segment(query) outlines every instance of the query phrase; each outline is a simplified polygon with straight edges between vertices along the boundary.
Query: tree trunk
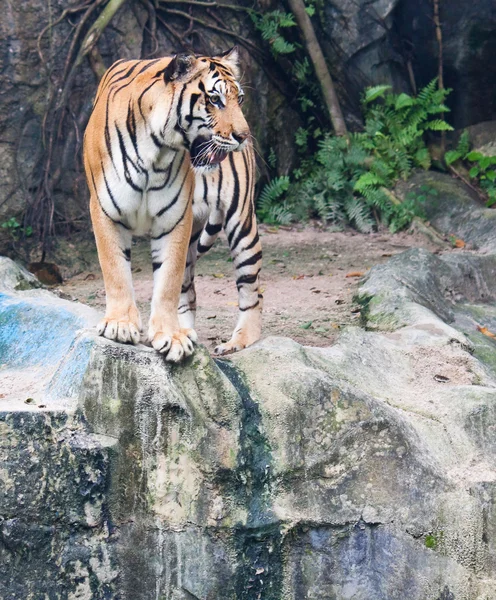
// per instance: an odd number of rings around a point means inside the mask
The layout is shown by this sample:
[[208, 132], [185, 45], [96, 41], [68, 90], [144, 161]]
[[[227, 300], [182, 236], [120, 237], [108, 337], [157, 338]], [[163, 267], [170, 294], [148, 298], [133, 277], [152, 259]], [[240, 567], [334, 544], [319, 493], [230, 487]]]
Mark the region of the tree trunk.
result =
[[321, 48], [316, 36], [311, 20], [305, 9], [305, 5], [303, 0], [288, 0], [291, 9], [301, 30], [308, 53], [312, 62], [318, 79], [320, 83], [331, 121], [335, 131], [336, 135], [347, 137], [348, 133], [334, 85], [330, 74]]
[[[438, 46], [438, 87], [440, 90], [444, 90], [443, 59], [443, 44], [442, 31], [440, 17], [440, 0], [433, 0], [433, 4], [434, 14], [433, 18], [436, 31], [436, 38]], [[443, 156], [446, 151], [446, 131], [441, 131], [441, 145]], [[441, 113], [440, 117], [444, 120], [445, 118], [445, 114]]]

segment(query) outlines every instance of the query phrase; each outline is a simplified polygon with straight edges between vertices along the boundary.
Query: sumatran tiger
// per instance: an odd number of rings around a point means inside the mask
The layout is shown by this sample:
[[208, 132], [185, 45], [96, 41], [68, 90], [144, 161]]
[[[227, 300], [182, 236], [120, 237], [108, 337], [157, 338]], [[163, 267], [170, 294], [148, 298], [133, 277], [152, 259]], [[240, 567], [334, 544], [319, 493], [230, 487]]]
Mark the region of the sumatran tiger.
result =
[[237, 48], [233, 49], [214, 58], [187, 54], [152, 60], [117, 61], [105, 74], [100, 84], [84, 139], [84, 164], [91, 196], [90, 211], [106, 292], [106, 314], [97, 327], [98, 335], [125, 343], [139, 343], [142, 329], [141, 319], [135, 302], [130, 265], [132, 235], [150, 234], [154, 283], [148, 332], [150, 344], [169, 361], [177, 362], [192, 354], [197, 337], [194, 329], [196, 306], [194, 271], [197, 258], [211, 248], [221, 230], [225, 230], [235, 268], [239, 302], [239, 317], [231, 339], [215, 349], [215, 354], [224, 354], [242, 349], [260, 339], [262, 296], [258, 290], [262, 254], [254, 209], [255, 162], [250, 131], [241, 110], [244, 94], [239, 80]]

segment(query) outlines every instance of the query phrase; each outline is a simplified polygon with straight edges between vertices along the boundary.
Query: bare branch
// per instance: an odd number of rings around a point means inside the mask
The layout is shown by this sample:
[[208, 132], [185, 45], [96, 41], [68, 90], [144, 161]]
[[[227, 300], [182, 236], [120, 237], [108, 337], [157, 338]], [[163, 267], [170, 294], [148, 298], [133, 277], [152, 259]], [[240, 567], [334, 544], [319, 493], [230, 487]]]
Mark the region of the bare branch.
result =
[[176, 15], [186, 19], [189, 21], [191, 20], [206, 28], [222, 33], [240, 42], [241, 44], [257, 54], [262, 54], [261, 49], [244, 37], [228, 29], [215, 25], [197, 17], [176, 9], [162, 7], [159, 9], [168, 14]]
[[65, 9], [60, 16], [55, 22], [51, 23], [44, 27], [38, 36], [37, 41], [37, 51], [39, 56], [42, 63], [47, 63], [43, 55], [41, 48], [41, 41], [46, 32], [53, 29], [57, 25], [64, 20], [67, 16], [71, 14], [75, 14], [81, 12], [87, 8], [88, 0], [84, 3], [75, 7]]

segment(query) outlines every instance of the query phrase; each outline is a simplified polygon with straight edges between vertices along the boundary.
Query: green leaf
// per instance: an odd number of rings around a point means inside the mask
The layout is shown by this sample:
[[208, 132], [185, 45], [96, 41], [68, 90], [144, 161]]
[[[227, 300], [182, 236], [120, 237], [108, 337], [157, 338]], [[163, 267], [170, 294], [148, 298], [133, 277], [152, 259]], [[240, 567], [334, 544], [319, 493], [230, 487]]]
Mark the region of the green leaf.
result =
[[478, 160], [481, 170], [485, 171], [492, 163], [492, 157], [488, 156], [484, 156]]
[[427, 109], [428, 113], [431, 114], [437, 114], [441, 113], [450, 112], [450, 108], [447, 106], [443, 104], [439, 104], [439, 105], [432, 106]]
[[384, 97], [386, 92], [391, 89], [391, 85], [377, 85], [377, 86], [366, 88], [364, 98], [364, 103], [367, 104], [375, 100], [380, 97]]
[[490, 170], [486, 172], [486, 176], [489, 181], [494, 182], [496, 178], [496, 171], [494, 170]]
[[15, 230], [21, 227], [21, 225], [17, 220], [15, 217], [12, 217], [6, 221], [1, 224], [2, 228], [7, 228], [13, 230]]
[[304, 83], [311, 72], [309, 60], [305, 57], [302, 61], [296, 61], [293, 66], [293, 73], [299, 82]]
[[[292, 27], [296, 25], [293, 14], [291, 13], [281, 13], [279, 19], [279, 23], [278, 23], [280, 27], [287, 28]], [[278, 12], [280, 11], [275, 11]]]
[[473, 178], [477, 177], [479, 175], [480, 171], [479, 167], [475, 166], [470, 169], [469, 174], [470, 177]]
[[473, 162], [478, 161], [483, 158], [483, 156], [480, 152], [474, 151], [472, 151], [468, 153], [466, 157], [469, 161]]
[[301, 325], [300, 324], [300, 328], [307, 330], [311, 327], [313, 322], [311, 321], [309, 322], [307, 322]]
[[457, 150], [452, 150], [445, 153], [444, 158], [447, 165], [450, 165], [462, 158], [463, 154]]
[[395, 103], [395, 108], [396, 110], [400, 110], [403, 108], [411, 106], [414, 104], [414, 99], [406, 93], [402, 93], [397, 96]]
[[312, 5], [305, 8], [306, 13], [311, 17], [315, 14], [315, 7]]

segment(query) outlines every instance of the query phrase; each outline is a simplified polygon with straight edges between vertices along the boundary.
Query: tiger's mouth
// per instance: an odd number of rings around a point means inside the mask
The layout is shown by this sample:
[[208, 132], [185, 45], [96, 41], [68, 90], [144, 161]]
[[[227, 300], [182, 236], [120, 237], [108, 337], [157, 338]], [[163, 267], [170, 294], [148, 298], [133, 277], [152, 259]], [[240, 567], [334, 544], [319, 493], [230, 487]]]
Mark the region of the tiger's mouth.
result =
[[212, 138], [198, 137], [193, 142], [190, 149], [191, 161], [193, 168], [217, 167], [228, 155], [229, 151], [223, 148], [218, 146]]

